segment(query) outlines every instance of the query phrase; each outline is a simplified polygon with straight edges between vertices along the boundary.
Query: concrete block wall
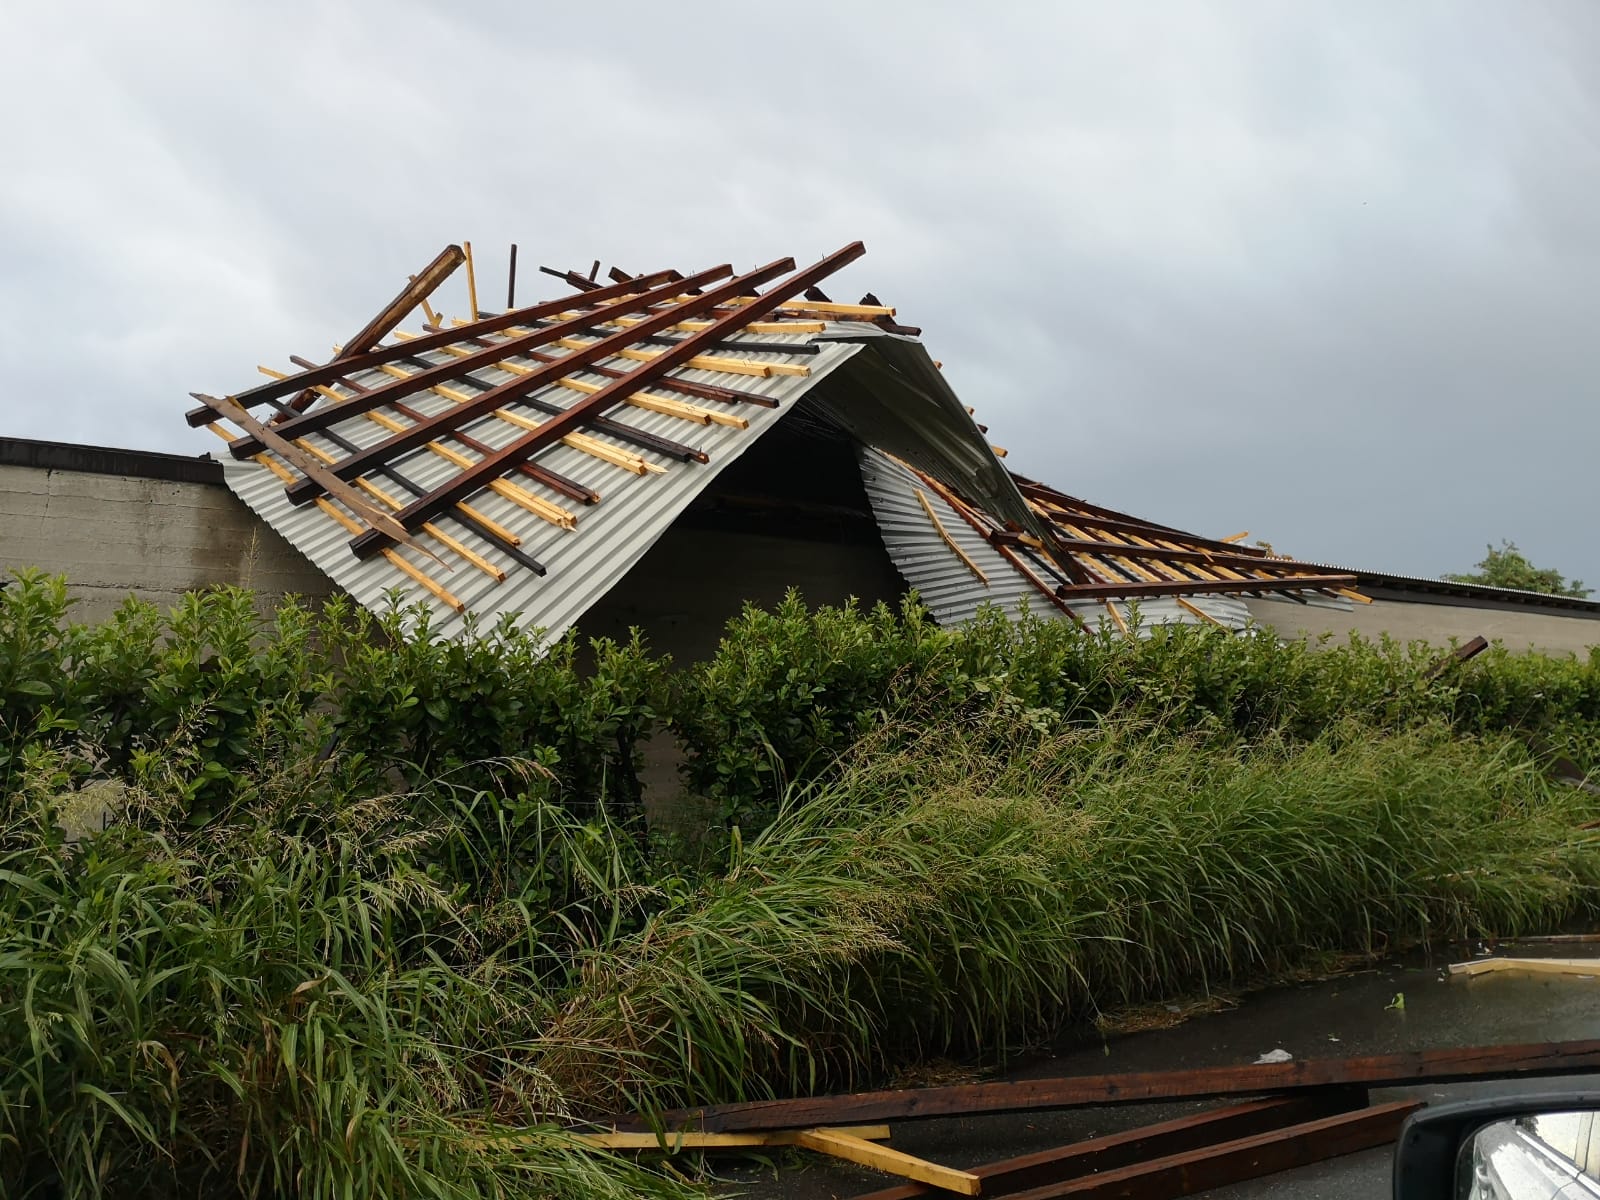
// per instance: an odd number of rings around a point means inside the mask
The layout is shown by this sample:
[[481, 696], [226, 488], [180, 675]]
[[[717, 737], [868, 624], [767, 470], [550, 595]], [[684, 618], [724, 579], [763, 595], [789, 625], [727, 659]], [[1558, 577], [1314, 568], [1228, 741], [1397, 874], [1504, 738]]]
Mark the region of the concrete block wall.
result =
[[219, 583], [254, 587], [268, 604], [287, 593], [321, 598], [335, 590], [330, 581], [294, 548], [262, 522], [224, 486], [219, 466], [208, 459], [0, 438], [0, 577], [27, 566], [65, 575], [78, 602], [73, 613], [82, 621], [107, 617], [129, 593], [168, 607], [186, 590]]
[[1382, 599], [1341, 610], [1266, 599], [1245, 601], [1256, 620], [1274, 629], [1280, 636], [1316, 638], [1326, 633], [1343, 640], [1352, 631], [1374, 641], [1386, 634], [1402, 642], [1422, 640], [1441, 646], [1453, 638], [1463, 642], [1480, 635], [1516, 651], [1534, 650], [1557, 655], [1572, 653], [1585, 658], [1592, 647], [1600, 643], [1600, 620], [1549, 612], [1500, 609]]

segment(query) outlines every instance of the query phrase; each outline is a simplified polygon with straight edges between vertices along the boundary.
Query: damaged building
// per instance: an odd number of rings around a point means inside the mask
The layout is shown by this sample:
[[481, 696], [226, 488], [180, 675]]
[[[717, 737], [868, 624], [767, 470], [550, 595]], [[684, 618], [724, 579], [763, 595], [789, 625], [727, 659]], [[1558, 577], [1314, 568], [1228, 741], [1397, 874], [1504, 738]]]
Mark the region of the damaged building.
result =
[[[1284, 635], [1357, 632], [1436, 640], [1484, 634], [1517, 646], [1580, 652], [1597, 640], [1600, 603], [1321, 566], [1113, 511], [1012, 473], [912, 328], [875, 297], [836, 303], [822, 285], [863, 251], [858, 243], [801, 270], [785, 259], [752, 271], [558, 272], [562, 296], [518, 306], [513, 273], [503, 311], [482, 309], [467, 252], [450, 246], [324, 364], [297, 357], [228, 396], [196, 395], [187, 422], [222, 439], [214, 456], [201, 459], [0, 439], [0, 569], [35, 566], [67, 573], [95, 616], [130, 590], [162, 601], [205, 583], [248, 583], [268, 595], [343, 590], [368, 608], [420, 603], [441, 637], [508, 618], [523, 627], [613, 635], [639, 625], [657, 648], [690, 659], [713, 651], [724, 623], [746, 600], [769, 604], [796, 587], [813, 603], [893, 600], [914, 589], [940, 622], [961, 622], [986, 605], [1127, 631], [1168, 623], [1270, 628]], [[441, 282], [466, 265], [466, 315], [444, 316], [431, 303]]]

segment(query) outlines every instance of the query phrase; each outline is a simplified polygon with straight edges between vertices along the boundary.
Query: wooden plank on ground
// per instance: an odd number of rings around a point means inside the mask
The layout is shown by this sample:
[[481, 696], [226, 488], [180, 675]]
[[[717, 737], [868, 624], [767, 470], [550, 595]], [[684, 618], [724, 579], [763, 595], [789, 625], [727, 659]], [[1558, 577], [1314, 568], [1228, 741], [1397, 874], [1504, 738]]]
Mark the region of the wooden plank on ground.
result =
[[[728, 1131], [813, 1127], [944, 1116], [1063, 1109], [1092, 1105], [1160, 1102], [1269, 1094], [1335, 1085], [1379, 1087], [1485, 1079], [1576, 1074], [1600, 1070], [1600, 1040], [1575, 1041], [1443, 1049], [1341, 1059], [1308, 1059], [1289, 1062], [1122, 1074], [1074, 1076], [739, 1103], [659, 1114], [653, 1120], [664, 1127]], [[621, 1128], [646, 1128], [641, 1117], [618, 1122]]]
[[1524, 958], [1496, 957], [1451, 964], [1449, 968], [1450, 974], [1471, 977], [1489, 973], [1505, 971], [1523, 971], [1542, 974], [1556, 974], [1591, 977], [1600, 977], [1600, 958]]
[[[676, 1132], [648, 1133], [613, 1131], [573, 1134], [574, 1138], [586, 1146], [609, 1150], [665, 1150], [672, 1154], [682, 1150], [758, 1148], [800, 1145], [799, 1136], [803, 1131], [788, 1130], [734, 1133]], [[869, 1142], [887, 1140], [890, 1136], [890, 1126], [879, 1124], [845, 1127], [829, 1131]]]
[[[1096, 1172], [1104, 1172], [1361, 1108], [1368, 1102], [1365, 1088], [1334, 1088], [1291, 1097], [1273, 1097], [1228, 1105], [1153, 1125], [1140, 1127], [971, 1168], [982, 1182], [982, 1195], [998, 1196]], [[930, 1193], [928, 1185], [909, 1182], [860, 1196], [855, 1200], [915, 1200]]]
[[1420, 1101], [1397, 1101], [1146, 1162], [1012, 1194], [1011, 1200], [1060, 1200], [1069, 1196], [1078, 1200], [1169, 1200], [1385, 1145], [1395, 1141], [1406, 1118], [1423, 1105]]
[[979, 1194], [981, 1182], [975, 1174], [942, 1166], [848, 1134], [840, 1130], [814, 1129], [799, 1132], [796, 1136], [797, 1145], [834, 1157], [928, 1184], [940, 1189], [963, 1195], [974, 1196]]

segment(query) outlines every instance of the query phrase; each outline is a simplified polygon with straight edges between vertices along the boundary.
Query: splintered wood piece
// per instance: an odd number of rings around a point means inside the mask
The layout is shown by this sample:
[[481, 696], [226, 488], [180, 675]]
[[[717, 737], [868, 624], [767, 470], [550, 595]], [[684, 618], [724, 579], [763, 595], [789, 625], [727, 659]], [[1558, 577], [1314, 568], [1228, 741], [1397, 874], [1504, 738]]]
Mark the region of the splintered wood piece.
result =
[[464, 241], [462, 245], [465, 260], [469, 300], [470, 315], [473, 320], [477, 320], [480, 312], [477, 299], [477, 293], [474, 267], [470, 242]]
[[[464, 611], [466, 605], [446, 589], [403, 558], [394, 549], [387, 549], [382, 553], [385, 559], [414, 580], [456, 612]], [[318, 497], [315, 503], [319, 509], [352, 534], [362, 533], [366, 527], [342, 512], [328, 498]], [[282, 481], [288, 482], [298, 477], [273, 459], [265, 452], [252, 456], [252, 460], [264, 466]], [[218, 421], [204, 427], [230, 442], [237, 439], [237, 433], [229, 430]]]
[[438, 560], [401, 525], [364, 501], [356, 488], [338, 477], [288, 439], [258, 421], [230, 399], [191, 393], [193, 397], [221, 416], [232, 420], [243, 428], [246, 434], [299, 470], [302, 478], [295, 483], [310, 479], [357, 514], [374, 531]]
[[[427, 298], [466, 260], [462, 247], [450, 244], [418, 275], [409, 276], [408, 284], [369, 323], [348, 340], [340, 357], [359, 354], [378, 344], [386, 336], [420, 304], [426, 313], [431, 311]], [[289, 405], [296, 411], [304, 411], [315, 400], [308, 384]]]
[[927, 1184], [962, 1195], [977, 1196], [982, 1183], [976, 1175], [939, 1165], [834, 1129], [815, 1129], [798, 1132], [795, 1144], [827, 1155]]

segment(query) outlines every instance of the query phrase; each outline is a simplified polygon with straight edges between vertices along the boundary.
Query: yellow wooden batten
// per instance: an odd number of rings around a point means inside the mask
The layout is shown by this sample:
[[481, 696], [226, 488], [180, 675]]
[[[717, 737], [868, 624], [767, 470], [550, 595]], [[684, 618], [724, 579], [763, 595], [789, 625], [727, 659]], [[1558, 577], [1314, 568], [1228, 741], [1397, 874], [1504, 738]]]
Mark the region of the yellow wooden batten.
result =
[[[483, 527], [514, 546], [520, 546], [521, 538], [483, 513], [463, 502], [458, 502], [455, 506], [457, 510], [479, 522]], [[362, 414], [369, 421], [393, 432], [399, 432], [409, 427], [383, 414], [370, 410]], [[324, 385], [314, 385], [315, 390], [336, 403], [342, 403], [349, 398]], [[273, 378], [282, 379], [289, 378], [289, 374], [258, 364], [258, 372]], [[427, 448], [448, 458], [448, 453], [435, 442], [429, 442]], [[497, 576], [497, 581], [504, 580], [504, 573], [490, 564], [489, 570]], [[463, 552], [464, 556], [477, 567], [479, 562], [473, 562], [474, 556]], [[548, 506], [559, 513], [567, 512], [554, 505]], [[530, 499], [539, 500], [529, 494]], [[551, 523], [561, 524], [559, 520]]]
[[[445, 588], [405, 559], [394, 549], [386, 548], [380, 552], [382, 557], [422, 586], [442, 602], [458, 613], [465, 610], [466, 605]], [[331, 501], [319, 496], [315, 502], [316, 506], [352, 534], [361, 534], [367, 527], [343, 514]], [[264, 452], [251, 457], [285, 483], [293, 482], [300, 477], [275, 462]], [[223, 440], [231, 442], [243, 435], [217, 422], [205, 426]]]
[[[749, 420], [736, 414], [705, 408], [651, 392], [634, 392], [624, 398], [624, 404], [677, 417], [703, 425], [714, 423], [741, 429], [749, 428]], [[591, 394], [600, 390], [603, 385], [590, 383], [568, 377], [562, 377], [554, 381], [560, 386], [586, 394]], [[526, 375], [532, 373], [536, 368], [504, 360], [495, 364], [495, 368], [514, 374]], [[452, 345], [441, 348], [457, 357], [465, 357], [472, 353], [463, 347]]]

